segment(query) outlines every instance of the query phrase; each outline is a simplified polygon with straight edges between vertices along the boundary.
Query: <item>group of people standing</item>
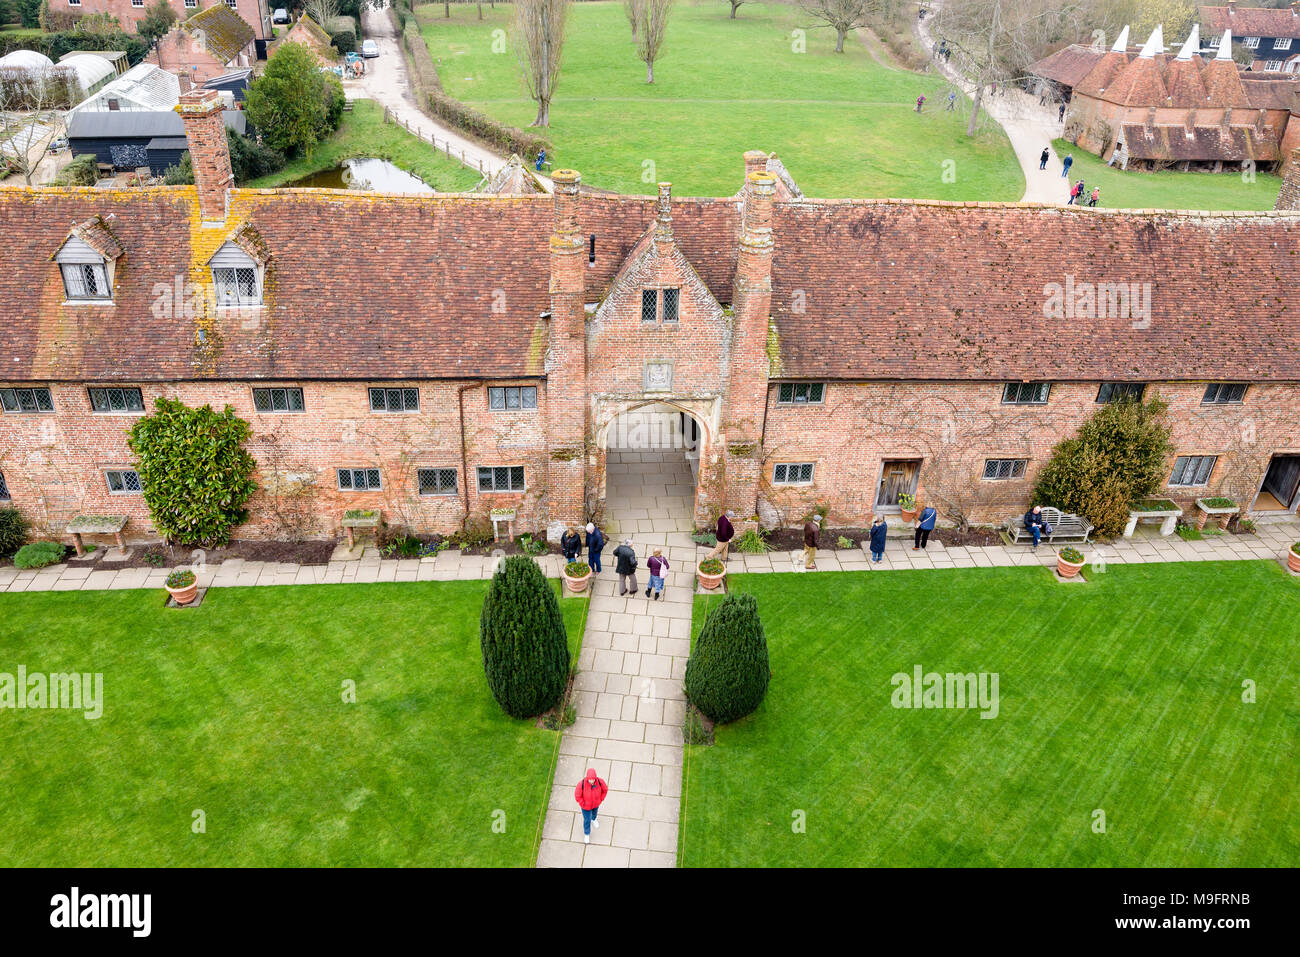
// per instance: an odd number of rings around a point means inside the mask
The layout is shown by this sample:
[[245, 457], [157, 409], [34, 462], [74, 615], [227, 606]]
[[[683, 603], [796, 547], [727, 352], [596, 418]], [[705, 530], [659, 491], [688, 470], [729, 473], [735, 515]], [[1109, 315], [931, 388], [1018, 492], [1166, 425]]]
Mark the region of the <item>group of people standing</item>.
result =
[[[615, 572], [619, 579], [620, 595], [635, 593], [638, 589], [636, 573], [639, 566], [639, 561], [630, 538], [626, 538], [611, 552], [616, 562]], [[670, 567], [668, 560], [662, 556], [662, 548], [655, 548], [647, 563], [650, 571], [649, 583], [644, 596], [658, 601], [662, 596], [665, 586], [665, 573]], [[603, 533], [593, 522], [585, 526], [588, 563], [593, 574], [602, 572], [602, 554], [607, 542]], [[583, 539], [576, 527], [570, 526], [562, 536], [560, 542], [561, 551], [566, 562], [577, 561], [583, 548]]]

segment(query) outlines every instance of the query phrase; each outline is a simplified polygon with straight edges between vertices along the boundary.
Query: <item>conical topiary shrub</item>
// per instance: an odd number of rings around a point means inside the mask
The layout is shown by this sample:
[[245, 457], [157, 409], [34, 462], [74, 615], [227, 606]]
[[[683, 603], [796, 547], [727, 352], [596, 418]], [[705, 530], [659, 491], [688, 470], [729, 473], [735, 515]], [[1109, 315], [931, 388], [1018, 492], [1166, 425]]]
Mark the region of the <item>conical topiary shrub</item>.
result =
[[533, 717], [554, 707], [564, 693], [569, 675], [569, 656], [563, 618], [554, 592], [538, 565], [526, 556], [511, 556], [502, 561], [492, 579], [482, 608], [480, 626], [482, 656], [488, 685], [495, 699], [506, 713], [517, 718]]
[[685, 676], [685, 691], [688, 698], [699, 710], [716, 723], [728, 723], [753, 712], [764, 698], [770, 679], [769, 660], [765, 636], [754, 596], [747, 594], [729, 594], [708, 615], [687, 665]]

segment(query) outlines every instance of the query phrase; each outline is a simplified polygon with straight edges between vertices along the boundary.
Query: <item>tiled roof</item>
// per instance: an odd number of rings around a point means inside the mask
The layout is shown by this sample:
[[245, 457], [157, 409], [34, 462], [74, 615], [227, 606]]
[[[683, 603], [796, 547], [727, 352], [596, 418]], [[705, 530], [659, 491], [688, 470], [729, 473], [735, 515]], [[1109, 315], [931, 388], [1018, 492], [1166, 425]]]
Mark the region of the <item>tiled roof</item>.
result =
[[1149, 128], [1141, 124], [1124, 124], [1123, 139], [1131, 157], [1138, 159], [1152, 159], [1205, 161], [1209, 160], [1270, 162], [1280, 158], [1275, 138], [1258, 138], [1253, 127], [1212, 125], [1194, 126], [1190, 136], [1184, 125], [1167, 126], [1159, 125]]
[[199, 40], [210, 53], [223, 63], [230, 63], [249, 45], [253, 43], [255, 36], [253, 29], [240, 15], [223, 3], [217, 3], [186, 20], [182, 25], [183, 29]]
[[1036, 76], [1055, 81], [1065, 86], [1076, 87], [1098, 64], [1106, 53], [1080, 44], [1072, 44], [1036, 62], [1029, 68], [1029, 72]]
[[[225, 227], [200, 226], [193, 187], [116, 190], [0, 187], [0, 224], [9, 240], [0, 246], [0, 355], [9, 380], [337, 379], [544, 376], [552, 199], [548, 196], [391, 195], [329, 190], [234, 190]], [[813, 378], [900, 379], [1300, 379], [1300, 324], [1288, 313], [1300, 275], [1300, 258], [1283, 254], [1300, 244], [1300, 215], [1271, 213], [1223, 214], [1078, 210], [1015, 204], [803, 200], [776, 204], [772, 317], [784, 376]], [[267, 263], [266, 306], [254, 317], [171, 315], [172, 297], [155, 295], [155, 285], [206, 281], [205, 265], [223, 243], [237, 237]], [[730, 303], [740, 224], [733, 200], [676, 199], [672, 206], [675, 243], [719, 302]], [[600, 300], [653, 219], [656, 205], [650, 197], [582, 196], [581, 231], [597, 236], [596, 262], [588, 269], [588, 301]], [[51, 257], [75, 227], [102, 215], [121, 250], [112, 305], [68, 305]], [[1048, 283], [1065, 283], [1067, 274], [1076, 282], [1151, 283], [1151, 323], [1135, 330], [1132, 319], [1046, 319], [1044, 305]], [[1250, 291], [1223, 298], [1223, 288]]]
[[1295, 15], [1290, 8], [1275, 9], [1239, 7], [1229, 14], [1228, 7], [1200, 6], [1200, 22], [1205, 25], [1207, 32], [1216, 34], [1230, 28], [1235, 38], [1250, 37], [1282, 37], [1300, 38], [1300, 16]]

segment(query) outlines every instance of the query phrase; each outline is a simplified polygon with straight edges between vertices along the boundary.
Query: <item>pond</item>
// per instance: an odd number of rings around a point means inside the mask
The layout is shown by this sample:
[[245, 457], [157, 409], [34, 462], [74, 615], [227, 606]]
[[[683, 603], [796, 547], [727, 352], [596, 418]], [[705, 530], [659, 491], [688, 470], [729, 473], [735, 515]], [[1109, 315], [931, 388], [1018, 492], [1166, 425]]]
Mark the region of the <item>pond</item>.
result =
[[434, 188], [412, 174], [401, 169], [388, 161], [376, 158], [347, 159], [341, 166], [317, 172], [284, 185], [291, 187], [300, 187], [371, 190], [385, 192], [428, 193], [435, 192]]

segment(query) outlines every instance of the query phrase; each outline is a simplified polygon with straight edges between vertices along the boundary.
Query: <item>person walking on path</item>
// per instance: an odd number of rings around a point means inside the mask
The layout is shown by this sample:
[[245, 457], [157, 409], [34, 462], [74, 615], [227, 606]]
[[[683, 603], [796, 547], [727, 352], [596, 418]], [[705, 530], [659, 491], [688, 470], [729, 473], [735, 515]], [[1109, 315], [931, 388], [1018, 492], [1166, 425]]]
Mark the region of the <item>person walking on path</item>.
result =
[[1066, 105], [1065, 101], [1062, 101], [1059, 106], [1058, 115], [1058, 122], [1063, 122], [1066, 109]]
[[582, 546], [582, 541], [581, 537], [573, 526], [569, 526], [560, 541], [561, 551], [566, 563], [576, 561]]
[[886, 521], [878, 515], [873, 521], [870, 531], [870, 549], [873, 562], [881, 562], [886, 544], [888, 527]]
[[1067, 154], [1063, 161], [1063, 167], [1062, 178], [1068, 178], [1070, 169], [1074, 161], [1072, 154]]
[[612, 554], [616, 560], [616, 571], [619, 581], [619, 594], [624, 595], [630, 592], [634, 594], [637, 590], [636, 572], [638, 561], [630, 539], [624, 539], [621, 545], [615, 548]]
[[730, 520], [735, 515], [731, 510], [719, 515], [716, 527], [716, 546], [708, 553], [707, 558], [720, 557], [724, 562], [728, 559], [729, 545], [734, 536], [734, 528]]
[[1078, 198], [1079, 190], [1079, 185], [1077, 184], [1071, 186], [1069, 194], [1069, 198], [1067, 201], [1067, 205], [1071, 205], [1075, 203]]
[[930, 533], [934, 530], [937, 519], [937, 510], [931, 506], [925, 506], [917, 517], [917, 525], [915, 533], [913, 550], [926, 550]]
[[653, 596], [653, 600], [659, 600], [663, 593], [665, 585], [664, 574], [670, 567], [668, 562], [662, 555], [662, 549], [656, 548], [648, 561], [648, 565], [650, 574], [649, 585], [646, 591], [646, 598]]
[[922, 112], [922, 108], [926, 98], [924, 94], [917, 96], [917, 98], [915, 110], [918, 114]]
[[1040, 156], [1040, 170], [1045, 170], [1050, 155], [1048, 146], [1044, 148]]
[[1099, 200], [1100, 189], [1099, 186], [1093, 189], [1088, 204], [1091, 207], [1095, 207]]
[[575, 786], [574, 796], [582, 812], [584, 835], [584, 844], [590, 844], [590, 833], [592, 828], [599, 828], [597, 817], [599, 807], [608, 794], [608, 787], [605, 781], [599, 777], [594, 768], [589, 768], [584, 779]]
[[950, 112], [955, 111], [956, 91], [950, 91], [947, 98], [946, 111]]
[[813, 515], [806, 523], [804, 527], [804, 553], [806, 569], [816, 569], [816, 552], [818, 545], [819, 524], [821, 520], [820, 515]]
[[594, 573], [602, 572], [601, 555], [606, 543], [603, 533], [591, 522], [586, 527], [587, 537], [588, 563]]

